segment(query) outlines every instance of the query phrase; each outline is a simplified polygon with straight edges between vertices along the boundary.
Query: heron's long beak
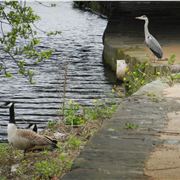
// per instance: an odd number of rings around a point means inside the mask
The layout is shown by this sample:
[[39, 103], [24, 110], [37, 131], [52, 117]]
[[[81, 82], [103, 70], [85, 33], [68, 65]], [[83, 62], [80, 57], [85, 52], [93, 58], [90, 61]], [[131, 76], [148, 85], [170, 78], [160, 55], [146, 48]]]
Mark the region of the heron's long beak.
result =
[[135, 19], [144, 20], [141, 16], [139, 17], [135, 17]]

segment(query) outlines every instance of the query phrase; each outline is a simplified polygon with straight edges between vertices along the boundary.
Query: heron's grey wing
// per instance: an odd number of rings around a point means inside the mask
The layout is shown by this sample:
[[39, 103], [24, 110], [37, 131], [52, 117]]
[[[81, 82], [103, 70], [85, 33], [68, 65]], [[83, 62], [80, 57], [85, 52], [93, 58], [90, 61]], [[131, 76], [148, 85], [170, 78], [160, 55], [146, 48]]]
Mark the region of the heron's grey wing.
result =
[[162, 58], [163, 54], [162, 49], [158, 41], [151, 35], [149, 35], [146, 39], [146, 43], [147, 45], [151, 50], [158, 58]]

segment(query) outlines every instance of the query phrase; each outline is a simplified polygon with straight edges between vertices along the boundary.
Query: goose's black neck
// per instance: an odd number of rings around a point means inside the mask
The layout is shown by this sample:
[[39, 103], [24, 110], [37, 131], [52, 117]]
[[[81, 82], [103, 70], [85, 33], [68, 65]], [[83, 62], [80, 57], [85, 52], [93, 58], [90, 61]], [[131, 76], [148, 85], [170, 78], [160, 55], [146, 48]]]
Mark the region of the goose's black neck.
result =
[[14, 103], [12, 103], [9, 109], [10, 116], [9, 123], [11, 123], [15, 124], [15, 116], [14, 107]]

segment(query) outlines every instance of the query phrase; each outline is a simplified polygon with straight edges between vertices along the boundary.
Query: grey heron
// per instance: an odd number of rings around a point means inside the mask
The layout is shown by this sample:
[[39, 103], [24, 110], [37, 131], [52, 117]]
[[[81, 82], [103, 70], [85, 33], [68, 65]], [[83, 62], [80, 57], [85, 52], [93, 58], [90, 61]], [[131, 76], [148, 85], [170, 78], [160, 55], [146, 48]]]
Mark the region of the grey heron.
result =
[[156, 38], [152, 36], [149, 32], [148, 27], [149, 21], [146, 15], [143, 15], [139, 17], [136, 17], [136, 19], [143, 20], [145, 21], [144, 27], [145, 41], [145, 42], [148, 47], [158, 59], [161, 59], [163, 55], [162, 49], [159, 43], [156, 39]]

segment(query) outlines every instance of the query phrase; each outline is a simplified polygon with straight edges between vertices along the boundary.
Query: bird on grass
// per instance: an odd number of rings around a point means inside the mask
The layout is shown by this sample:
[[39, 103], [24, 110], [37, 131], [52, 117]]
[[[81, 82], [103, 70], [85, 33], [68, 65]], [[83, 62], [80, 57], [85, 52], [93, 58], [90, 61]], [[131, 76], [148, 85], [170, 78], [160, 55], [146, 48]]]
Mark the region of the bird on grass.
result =
[[6, 104], [9, 108], [10, 117], [7, 129], [8, 138], [8, 142], [15, 148], [19, 149], [20, 150], [24, 150], [24, 154], [29, 151], [39, 150], [48, 149], [53, 150], [51, 149], [57, 148], [57, 141], [47, 136], [44, 136], [39, 134], [35, 132], [30, 129], [18, 129], [15, 123], [15, 119], [14, 104], [13, 102], [8, 102], [10, 103], [6, 103]]
[[145, 41], [145, 42], [148, 47], [158, 59], [161, 59], [163, 56], [163, 52], [161, 46], [158, 41], [157, 41], [155, 37], [152, 36], [149, 32], [148, 27], [149, 21], [147, 16], [145, 15], [143, 15], [139, 17], [136, 17], [136, 19], [143, 20], [145, 21], [144, 27]]

